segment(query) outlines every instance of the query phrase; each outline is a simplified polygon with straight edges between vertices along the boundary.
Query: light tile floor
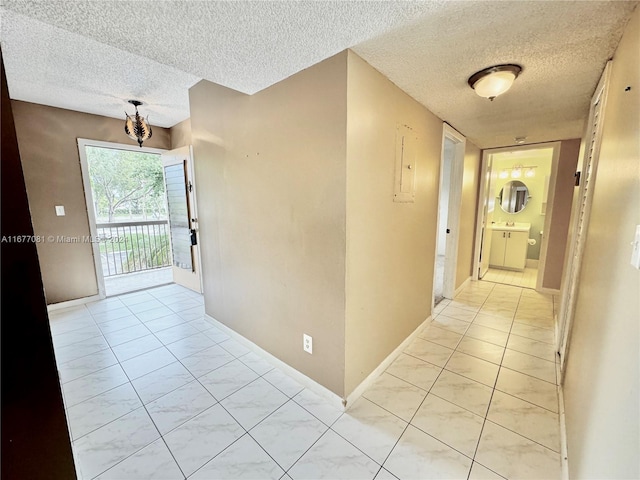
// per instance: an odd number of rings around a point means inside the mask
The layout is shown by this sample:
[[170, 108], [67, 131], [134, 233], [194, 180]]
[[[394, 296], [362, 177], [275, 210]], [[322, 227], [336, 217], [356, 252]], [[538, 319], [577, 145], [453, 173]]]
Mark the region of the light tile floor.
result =
[[173, 283], [173, 276], [172, 267], [166, 268], [159, 268], [147, 270], [139, 272], [110, 276], [104, 278], [105, 288], [107, 297], [118, 295]]
[[535, 289], [537, 280], [538, 270], [537, 268], [532, 268], [528, 267], [521, 271], [515, 271], [493, 268], [489, 268], [483, 279], [483, 280], [495, 283], [498, 283], [527, 288]]
[[553, 336], [553, 299], [530, 290], [485, 282], [474, 282], [452, 301], [444, 300], [436, 309], [433, 320], [420, 331], [418, 337], [344, 414], [232, 339], [205, 319], [202, 297], [174, 284], [51, 313], [51, 326], [77, 469], [83, 479], [318, 479], [458, 479], [515, 478], [560, 479], [561, 466]]

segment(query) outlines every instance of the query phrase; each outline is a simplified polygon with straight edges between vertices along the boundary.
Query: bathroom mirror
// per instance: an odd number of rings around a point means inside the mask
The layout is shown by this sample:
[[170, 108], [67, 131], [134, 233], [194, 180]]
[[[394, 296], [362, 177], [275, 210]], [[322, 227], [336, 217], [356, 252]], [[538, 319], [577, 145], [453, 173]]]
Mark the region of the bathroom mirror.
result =
[[505, 213], [518, 213], [524, 209], [530, 197], [527, 186], [522, 182], [517, 180], [513, 180], [506, 183], [501, 190], [498, 197], [500, 206]]

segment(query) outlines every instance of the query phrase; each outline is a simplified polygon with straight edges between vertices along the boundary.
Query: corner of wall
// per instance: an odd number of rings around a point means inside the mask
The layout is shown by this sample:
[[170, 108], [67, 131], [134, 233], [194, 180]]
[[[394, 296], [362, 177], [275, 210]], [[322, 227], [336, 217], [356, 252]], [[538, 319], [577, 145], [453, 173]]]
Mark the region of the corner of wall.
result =
[[188, 118], [180, 122], [169, 129], [170, 141], [172, 150], [178, 148], [185, 146], [191, 145], [192, 141], [191, 130], [191, 120], [192, 119]]
[[[439, 167], [442, 136], [442, 121], [353, 52], [347, 50], [347, 113], [346, 218], [345, 397], [350, 395], [397, 347], [430, 315], [431, 299], [424, 293], [432, 290], [435, 249], [435, 231]], [[408, 126], [417, 136], [416, 193], [413, 203], [394, 203], [396, 136], [398, 125]]]
[[[206, 313], [295, 369], [342, 397], [344, 393], [344, 259], [345, 255], [346, 63], [347, 53], [343, 52], [252, 95], [247, 95], [203, 80], [189, 90], [192, 136], [198, 194], [199, 218]], [[302, 333], [313, 336], [313, 356], [302, 350]]]

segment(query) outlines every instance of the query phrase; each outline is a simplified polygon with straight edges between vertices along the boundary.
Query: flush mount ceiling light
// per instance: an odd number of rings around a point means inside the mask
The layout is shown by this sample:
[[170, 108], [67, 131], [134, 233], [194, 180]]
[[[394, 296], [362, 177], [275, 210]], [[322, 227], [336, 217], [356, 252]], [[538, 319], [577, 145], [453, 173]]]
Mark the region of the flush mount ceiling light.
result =
[[142, 142], [152, 137], [152, 131], [148, 121], [141, 117], [138, 112], [138, 106], [142, 105], [142, 102], [135, 100], [128, 100], [129, 103], [135, 106], [135, 117], [133, 118], [125, 112], [126, 118], [124, 130], [127, 135], [132, 139], [137, 141], [140, 147], [142, 147]]
[[492, 100], [496, 97], [506, 92], [511, 86], [522, 70], [520, 66], [513, 64], [505, 64], [490, 67], [482, 70], [472, 75], [468, 80], [469, 86], [480, 96]]

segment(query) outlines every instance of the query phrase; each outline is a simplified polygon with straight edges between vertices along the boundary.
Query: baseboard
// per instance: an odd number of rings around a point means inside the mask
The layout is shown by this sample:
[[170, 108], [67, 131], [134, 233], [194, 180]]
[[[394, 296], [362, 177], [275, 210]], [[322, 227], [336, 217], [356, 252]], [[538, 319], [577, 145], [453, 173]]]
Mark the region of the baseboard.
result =
[[552, 295], [560, 295], [560, 293], [561, 293], [559, 289], [554, 289], [543, 287], [539, 288], [541, 289], [536, 289], [537, 292]]
[[207, 314], [205, 314], [206, 319], [215, 326], [231, 337], [231, 338], [240, 343], [262, 358], [273, 366], [281, 370], [286, 374], [302, 385], [323, 398], [340, 410], [344, 411], [346, 403], [341, 397], [315, 381], [271, 354], [248, 339]]
[[427, 323], [431, 321], [431, 316], [430, 316], [423, 322], [393, 351], [347, 396], [345, 403], [345, 408], [347, 408], [355, 402], [377, 379], [388, 367], [407, 347], [417, 336], [420, 331]]
[[454, 298], [456, 296], [470, 284], [472, 280], [472, 277], [470, 276], [455, 290], [454, 294]]
[[49, 312], [60, 310], [93, 302], [97, 301], [101, 299], [100, 295], [92, 295], [94, 296], [85, 297], [78, 299], [71, 300], [48, 305], [47, 306], [48, 313]]
[[[569, 480], [568, 454], [566, 425], [564, 400], [562, 384], [558, 385], [559, 418], [560, 430], [561, 468], [562, 466], [562, 480]], [[556, 367], [559, 371], [559, 365], [556, 361]]]
[[526, 262], [525, 267], [528, 268], [538, 268], [539, 266], [539, 260], [533, 259], [526, 259]]
[[[555, 314], [554, 315], [554, 343], [556, 347], [556, 354], [559, 355], [558, 350], [558, 341], [560, 333], [559, 330], [559, 326], [558, 317], [557, 313]], [[558, 376], [558, 381], [560, 384], [562, 380], [560, 376]], [[561, 369], [558, 369], [559, 373], [562, 374]]]

